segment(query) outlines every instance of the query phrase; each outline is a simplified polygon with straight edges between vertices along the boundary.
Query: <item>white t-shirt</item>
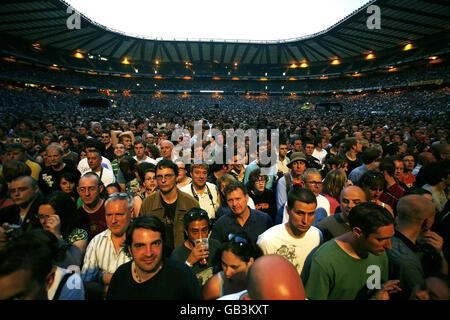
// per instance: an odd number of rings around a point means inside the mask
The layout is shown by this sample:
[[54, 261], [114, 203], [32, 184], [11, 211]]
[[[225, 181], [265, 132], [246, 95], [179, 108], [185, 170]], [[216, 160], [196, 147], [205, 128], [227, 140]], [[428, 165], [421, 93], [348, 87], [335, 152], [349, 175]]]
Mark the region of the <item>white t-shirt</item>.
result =
[[291, 236], [288, 232], [285, 224], [278, 224], [267, 230], [258, 237], [257, 244], [262, 250], [265, 255], [270, 254], [277, 254], [282, 256], [292, 263], [300, 275], [301, 274], [306, 260], [309, 254], [315, 249], [319, 247], [322, 242], [322, 232], [317, 228], [312, 225], [302, 238], [298, 239]]
[[[85, 159], [80, 160], [78, 164], [77, 168], [80, 172], [82, 176], [83, 175], [88, 171], [91, 169], [90, 168], [88, 164], [87, 158], [83, 158]], [[106, 158], [102, 156], [102, 164], [101, 162], [102, 167], [106, 168], [112, 171], [113, 171], [113, 169], [110, 161]]]
[[158, 162], [158, 161], [150, 157], [146, 156], [146, 158], [142, 160], [138, 160], [137, 157], [138, 156], [133, 156], [133, 160], [134, 158], [138, 163], [139, 164], [145, 162], [153, 164], [156, 166], [156, 165]]
[[327, 151], [324, 149], [323, 148], [320, 152], [318, 151], [314, 148], [314, 150], [312, 154], [312, 156], [318, 159], [322, 165], [324, 164], [324, 160], [327, 154]]
[[[101, 168], [104, 170], [96, 172], [95, 172], [100, 178], [103, 183], [104, 187], [105, 187], [112, 183], [116, 182], [116, 179], [114, 175], [113, 171], [106, 168]], [[89, 172], [92, 172], [91, 168], [90, 170], [89, 168], [83, 175]]]

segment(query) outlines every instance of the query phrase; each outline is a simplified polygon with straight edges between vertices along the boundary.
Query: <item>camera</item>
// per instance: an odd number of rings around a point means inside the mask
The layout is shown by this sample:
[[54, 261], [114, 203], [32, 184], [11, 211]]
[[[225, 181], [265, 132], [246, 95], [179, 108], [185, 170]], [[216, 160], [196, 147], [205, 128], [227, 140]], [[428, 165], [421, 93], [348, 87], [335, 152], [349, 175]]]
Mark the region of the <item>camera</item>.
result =
[[14, 239], [17, 238], [22, 235], [23, 231], [20, 225], [13, 224], [9, 224], [5, 231], [5, 235], [6, 235], [10, 238]]

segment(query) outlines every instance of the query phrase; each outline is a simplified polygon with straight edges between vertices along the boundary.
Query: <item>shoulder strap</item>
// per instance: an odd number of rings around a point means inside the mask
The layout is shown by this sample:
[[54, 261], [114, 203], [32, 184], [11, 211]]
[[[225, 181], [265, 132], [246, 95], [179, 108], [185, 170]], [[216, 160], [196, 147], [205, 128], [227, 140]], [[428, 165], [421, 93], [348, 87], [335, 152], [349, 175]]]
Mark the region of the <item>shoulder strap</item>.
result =
[[289, 171], [288, 173], [284, 174], [286, 186], [286, 194], [288, 194], [290, 190], [291, 184], [291, 179]]
[[54, 295], [53, 300], [59, 300], [59, 298], [61, 294], [62, 290], [66, 283], [69, 277], [73, 275], [74, 273], [74, 271], [73, 271], [66, 273], [61, 279], [61, 280]]

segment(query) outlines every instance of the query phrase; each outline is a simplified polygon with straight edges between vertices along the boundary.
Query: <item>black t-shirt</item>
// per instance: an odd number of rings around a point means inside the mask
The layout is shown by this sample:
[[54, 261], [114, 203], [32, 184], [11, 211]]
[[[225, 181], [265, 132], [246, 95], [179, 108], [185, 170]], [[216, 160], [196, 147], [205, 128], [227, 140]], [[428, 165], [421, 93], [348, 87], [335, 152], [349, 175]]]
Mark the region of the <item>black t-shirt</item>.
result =
[[42, 192], [46, 195], [50, 194], [52, 192], [57, 190], [61, 190], [59, 185], [61, 177], [65, 172], [70, 172], [74, 175], [76, 180], [79, 180], [81, 174], [75, 166], [70, 163], [66, 163], [64, 168], [59, 171], [55, 171], [51, 166], [43, 169], [40, 173], [38, 184]]
[[173, 226], [175, 217], [177, 200], [171, 204], [166, 203], [161, 197], [161, 202], [164, 209], [164, 219], [166, 230], [166, 244], [165, 248], [169, 250], [169, 254], [174, 248], [174, 233]]
[[348, 164], [348, 169], [347, 173], [349, 174], [352, 170], [362, 165], [363, 164], [359, 156], [357, 156], [356, 160], [353, 161], [347, 158]]
[[116, 271], [112, 277], [107, 295], [107, 300], [201, 300], [202, 298], [200, 286], [194, 274], [189, 267], [180, 262], [169, 259], [164, 259], [162, 268], [154, 277], [147, 281], [142, 283], [138, 283], [133, 279], [131, 271], [132, 261], [121, 265]]

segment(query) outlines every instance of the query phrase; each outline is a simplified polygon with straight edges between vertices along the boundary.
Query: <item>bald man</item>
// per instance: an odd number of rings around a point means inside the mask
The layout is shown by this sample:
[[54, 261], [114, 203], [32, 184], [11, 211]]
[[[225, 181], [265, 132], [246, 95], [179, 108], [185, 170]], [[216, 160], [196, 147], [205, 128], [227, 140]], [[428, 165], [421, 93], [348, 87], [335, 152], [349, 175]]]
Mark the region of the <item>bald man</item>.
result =
[[408, 195], [401, 198], [397, 205], [397, 223], [395, 229], [395, 236], [391, 239], [392, 249], [387, 250], [390, 267], [390, 278], [395, 278], [400, 280], [400, 286], [403, 290], [390, 298], [392, 299], [405, 300], [409, 298], [415, 286], [424, 282], [425, 278], [435, 272], [448, 274], [448, 264], [442, 252], [443, 239], [436, 233], [430, 230], [434, 222], [435, 214], [435, 207], [434, 203], [422, 195]]
[[237, 293], [221, 297], [219, 300], [305, 300], [306, 297], [302, 281], [299, 276], [296, 268], [290, 262], [280, 255], [271, 254], [262, 256], [255, 261], [250, 268], [247, 275], [248, 289]]
[[361, 188], [357, 186], [348, 186], [341, 191], [340, 198], [340, 210], [342, 211], [330, 216], [323, 219], [315, 226], [322, 231], [323, 237], [323, 241], [325, 242], [333, 238], [341, 235], [351, 230], [350, 229], [348, 219], [349, 213], [352, 208], [359, 204], [367, 201], [365, 192]]

